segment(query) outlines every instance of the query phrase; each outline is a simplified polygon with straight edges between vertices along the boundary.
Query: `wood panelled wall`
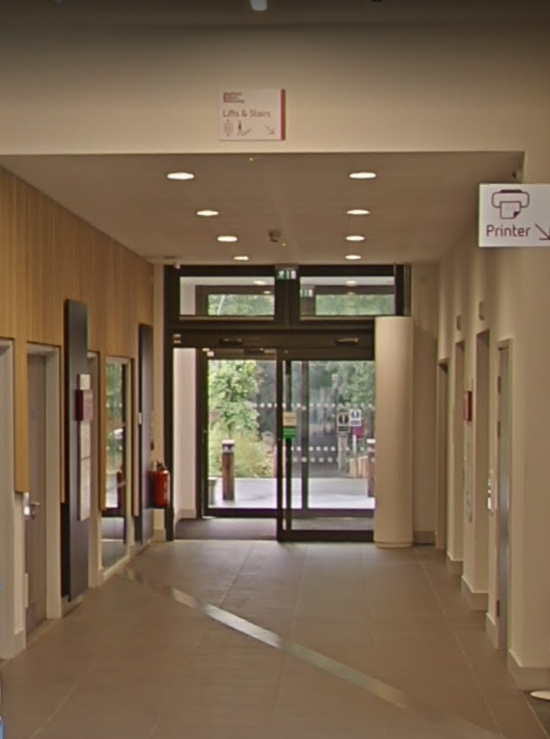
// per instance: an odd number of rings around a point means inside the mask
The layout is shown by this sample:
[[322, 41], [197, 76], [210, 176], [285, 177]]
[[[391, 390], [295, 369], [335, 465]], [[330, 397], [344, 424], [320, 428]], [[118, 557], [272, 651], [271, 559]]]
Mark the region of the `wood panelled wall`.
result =
[[28, 466], [27, 343], [40, 343], [62, 347], [64, 339], [64, 304], [67, 298], [87, 303], [89, 310], [89, 349], [100, 353], [103, 365], [107, 355], [136, 359], [138, 351], [138, 323], [153, 325], [153, 266], [28, 185], [0, 168], [0, 337], [14, 339], [15, 359], [15, 396], [16, 490], [28, 490]]

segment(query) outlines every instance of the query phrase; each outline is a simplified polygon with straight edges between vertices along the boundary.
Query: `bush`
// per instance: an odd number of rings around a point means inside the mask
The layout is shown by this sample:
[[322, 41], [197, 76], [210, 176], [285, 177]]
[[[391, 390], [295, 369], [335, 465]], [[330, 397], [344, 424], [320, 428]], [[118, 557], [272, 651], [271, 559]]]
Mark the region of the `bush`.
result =
[[[234, 449], [235, 459], [235, 477], [273, 477], [272, 460], [269, 447], [257, 437], [257, 433], [249, 431], [235, 433], [232, 437], [235, 443]], [[227, 437], [220, 425], [216, 424], [210, 428], [209, 437], [209, 463], [208, 476], [221, 476], [222, 441]]]

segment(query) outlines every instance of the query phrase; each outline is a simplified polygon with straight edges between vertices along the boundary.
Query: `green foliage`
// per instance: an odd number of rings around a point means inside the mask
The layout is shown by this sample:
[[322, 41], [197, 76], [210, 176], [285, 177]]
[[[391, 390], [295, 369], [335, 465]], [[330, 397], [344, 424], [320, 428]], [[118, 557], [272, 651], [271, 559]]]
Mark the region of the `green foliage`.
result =
[[272, 316], [274, 312], [274, 298], [273, 294], [269, 295], [262, 294], [230, 293], [214, 293], [208, 295], [208, 303], [207, 312], [208, 316]]
[[395, 299], [393, 294], [362, 294], [351, 292], [343, 294], [317, 294], [315, 297], [315, 315], [320, 316], [347, 316], [390, 315], [395, 312]]
[[252, 360], [214, 360], [209, 363], [208, 384], [210, 411], [213, 422], [221, 427], [222, 431], [227, 437], [232, 438], [238, 429], [251, 432], [256, 430], [257, 412], [253, 405], [258, 389], [258, 384], [256, 376], [256, 362]]
[[[244, 433], [238, 432], [232, 437], [235, 443], [234, 450], [235, 478], [268, 477], [273, 476], [273, 465], [267, 445], [258, 438], [257, 434], [250, 432]], [[209, 465], [208, 472], [209, 476], [221, 476], [222, 441], [227, 437], [219, 425], [215, 425], [210, 429], [209, 440]]]
[[229, 438], [235, 440], [235, 477], [258, 477], [271, 476], [271, 468], [267, 445], [259, 439], [258, 424], [258, 413], [254, 405], [256, 401], [259, 387], [258, 378], [258, 363], [254, 360], [214, 360], [209, 363], [208, 380], [210, 416], [209, 443], [209, 475], [221, 475], [221, 452], [223, 439]]

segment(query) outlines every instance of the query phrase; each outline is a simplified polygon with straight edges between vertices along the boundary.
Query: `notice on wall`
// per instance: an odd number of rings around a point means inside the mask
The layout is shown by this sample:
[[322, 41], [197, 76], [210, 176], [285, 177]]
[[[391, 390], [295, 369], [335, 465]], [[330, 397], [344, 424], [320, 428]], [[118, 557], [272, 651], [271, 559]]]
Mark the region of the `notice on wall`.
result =
[[78, 441], [79, 457], [79, 463], [78, 476], [79, 480], [78, 509], [78, 520], [82, 521], [89, 519], [91, 512], [92, 484], [92, 448], [91, 423], [83, 421], [79, 423], [79, 437]]
[[236, 141], [265, 141], [272, 140], [277, 141], [284, 140], [286, 135], [285, 110], [286, 97], [283, 89], [233, 89], [220, 92], [219, 111], [219, 140]]
[[550, 247], [550, 185], [546, 184], [482, 184], [479, 190], [479, 247]]

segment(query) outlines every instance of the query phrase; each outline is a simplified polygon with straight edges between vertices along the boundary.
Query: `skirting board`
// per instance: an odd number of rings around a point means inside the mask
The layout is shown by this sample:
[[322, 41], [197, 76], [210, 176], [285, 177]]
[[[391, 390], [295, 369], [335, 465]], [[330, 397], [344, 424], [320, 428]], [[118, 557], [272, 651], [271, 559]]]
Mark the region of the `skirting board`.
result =
[[14, 652], [13, 656], [23, 651], [26, 647], [27, 643], [27, 639], [25, 629], [15, 633], [14, 636]]
[[499, 644], [498, 635], [498, 628], [496, 623], [490, 613], [486, 611], [485, 618], [485, 629], [486, 633], [494, 648], [498, 648]]
[[452, 560], [447, 553], [446, 560], [446, 566], [447, 570], [451, 575], [456, 576], [462, 576], [463, 570], [463, 562], [458, 560]]
[[177, 521], [181, 519], [194, 519], [198, 516], [195, 509], [177, 509], [175, 519]]
[[475, 592], [471, 590], [470, 586], [464, 578], [462, 575], [461, 580], [461, 593], [464, 595], [473, 611], [487, 611], [488, 605], [488, 593], [484, 592]]
[[397, 548], [413, 548], [413, 542], [381, 542], [375, 540], [374, 542], [376, 546], [386, 549]]
[[524, 667], [520, 666], [517, 660], [510, 650], [507, 657], [508, 669], [520, 689], [528, 691], [546, 689], [550, 688], [550, 667]]
[[435, 545], [435, 533], [432, 531], [413, 531], [413, 538], [414, 544], [423, 545]]

